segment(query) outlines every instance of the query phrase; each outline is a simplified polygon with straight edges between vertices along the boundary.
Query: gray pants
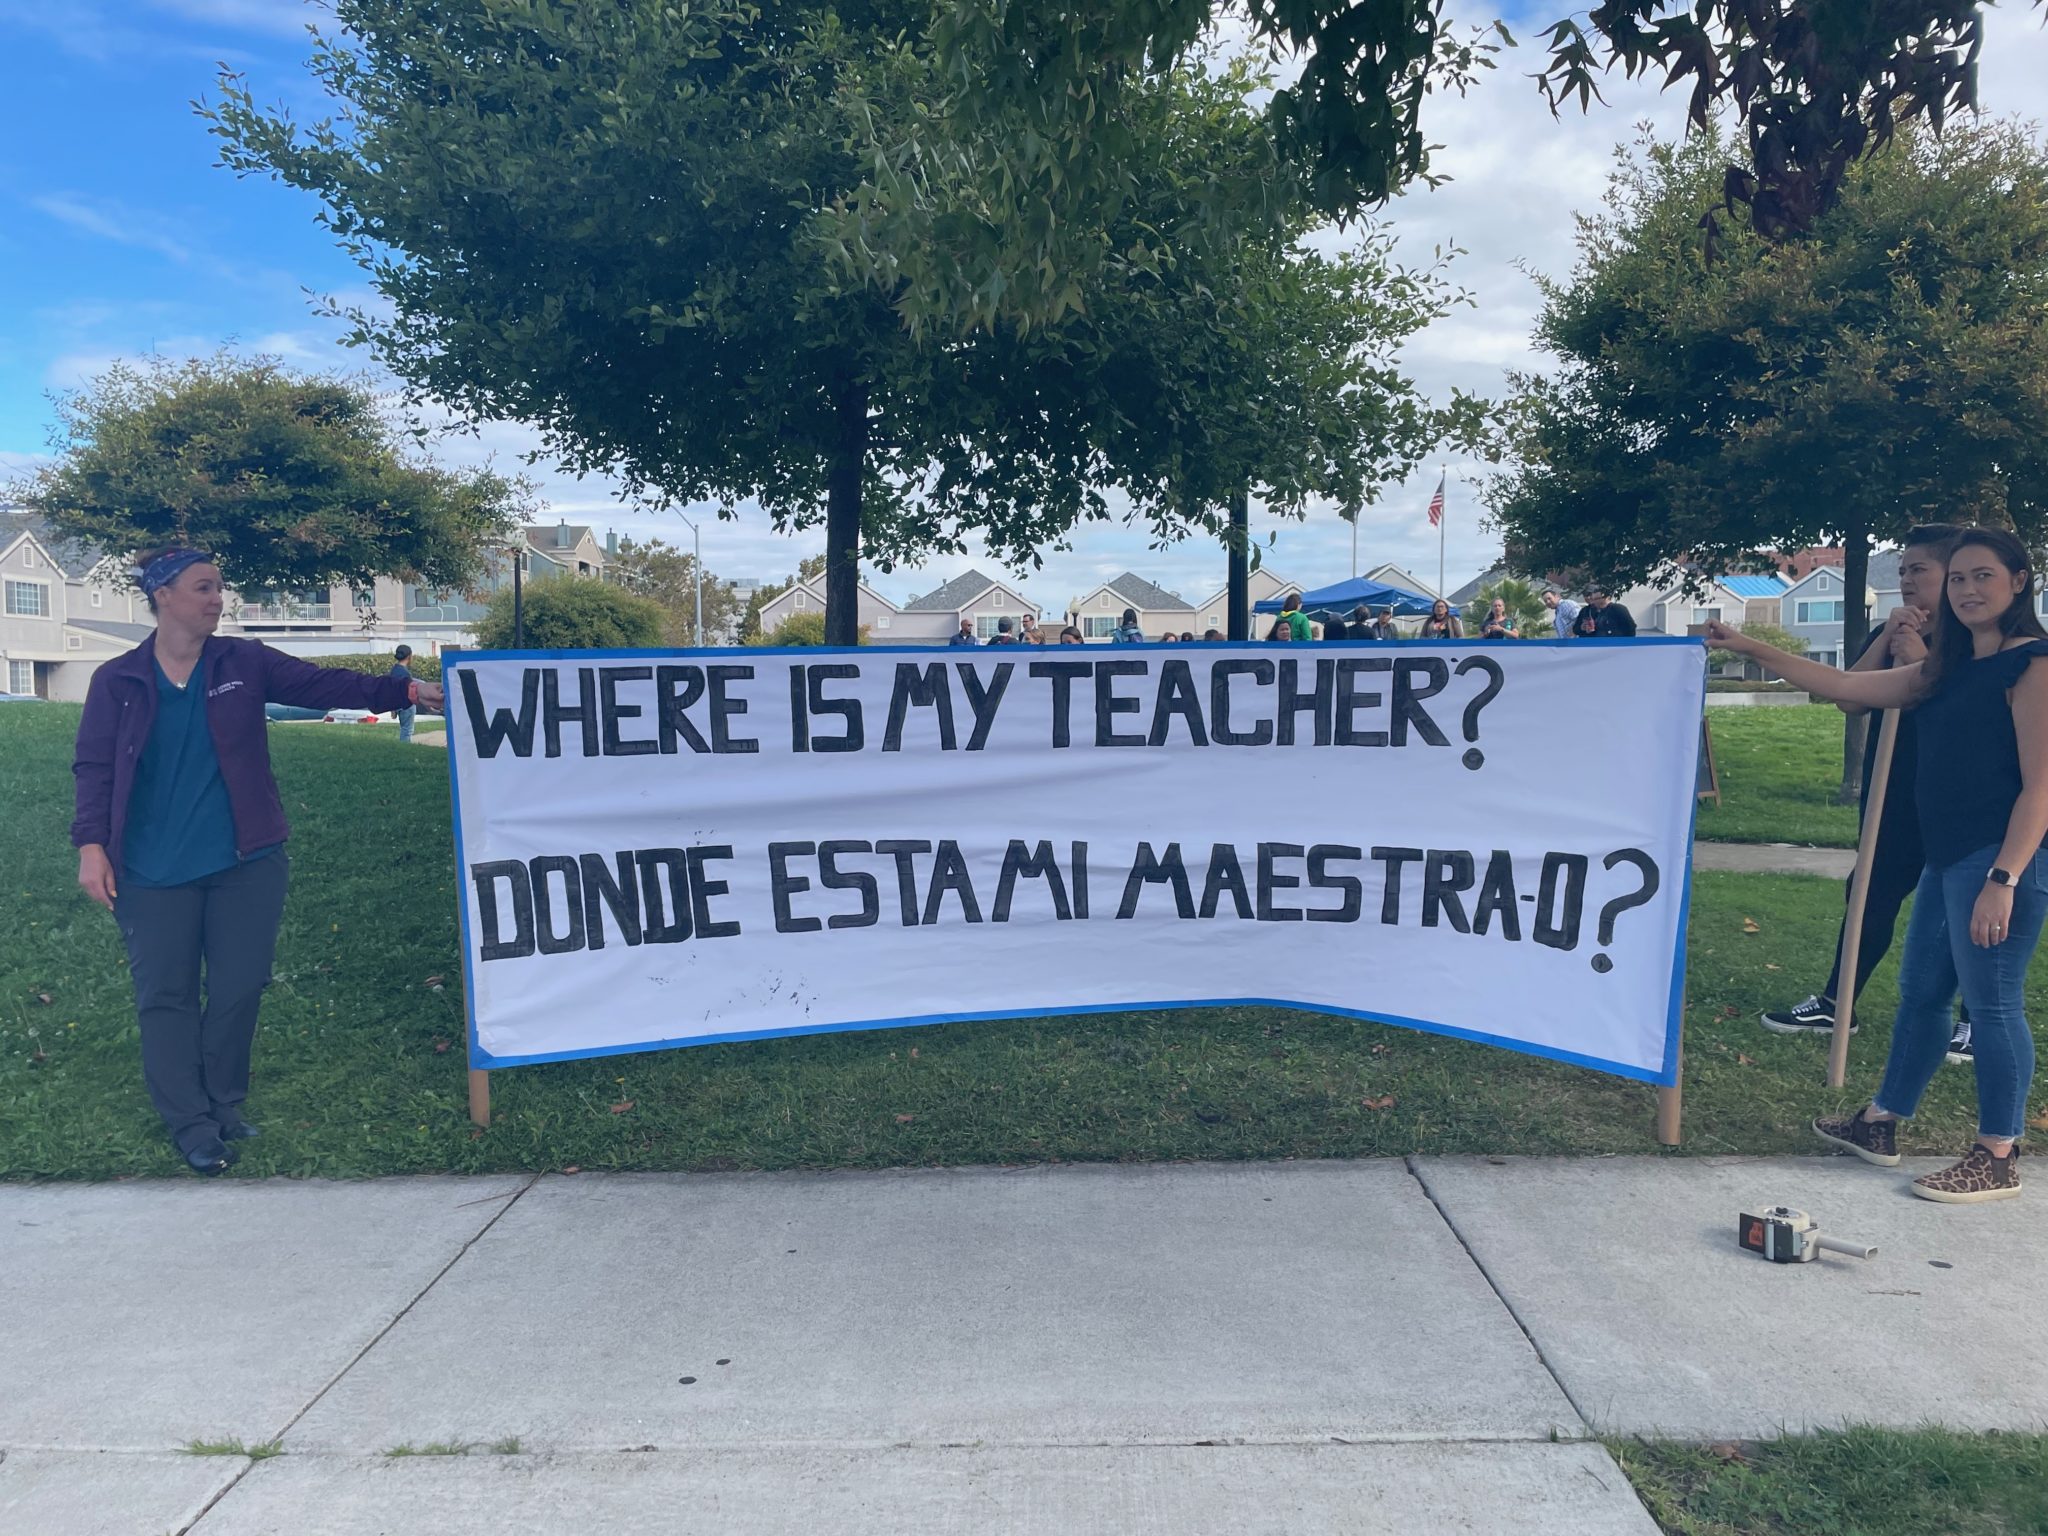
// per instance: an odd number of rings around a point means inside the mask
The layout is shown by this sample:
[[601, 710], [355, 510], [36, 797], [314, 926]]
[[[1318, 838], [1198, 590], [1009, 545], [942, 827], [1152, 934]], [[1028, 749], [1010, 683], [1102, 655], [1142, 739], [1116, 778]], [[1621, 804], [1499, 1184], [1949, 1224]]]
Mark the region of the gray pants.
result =
[[[187, 884], [153, 890], [122, 884], [114, 912], [128, 952], [140, 1028], [145, 1085], [173, 1141], [188, 1154], [237, 1120], [247, 1094], [251, 1055], [262, 991], [267, 986], [288, 882], [289, 862], [283, 850]], [[204, 962], [204, 1004], [200, 998]]]

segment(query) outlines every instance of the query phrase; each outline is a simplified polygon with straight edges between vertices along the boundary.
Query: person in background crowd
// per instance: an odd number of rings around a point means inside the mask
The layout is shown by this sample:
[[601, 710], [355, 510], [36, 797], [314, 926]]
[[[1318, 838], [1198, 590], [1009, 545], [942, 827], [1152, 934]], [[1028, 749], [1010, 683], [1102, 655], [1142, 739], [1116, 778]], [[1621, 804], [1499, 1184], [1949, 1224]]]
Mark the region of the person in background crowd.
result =
[[1518, 622], [1508, 613], [1504, 600], [1499, 597], [1495, 597], [1481, 623], [1480, 637], [1488, 640], [1519, 639]]
[[1195, 637], [1191, 631], [1184, 631], [1180, 633], [1179, 638], [1182, 643], [1194, 643]]
[[1274, 623], [1267, 637], [1269, 641], [1290, 642], [1294, 639], [1293, 626], [1283, 614]]
[[1310, 640], [1314, 637], [1310, 619], [1300, 609], [1301, 598], [1299, 592], [1292, 592], [1282, 599], [1281, 616], [1291, 629], [1290, 639], [1299, 642]]
[[1038, 646], [1044, 643], [1043, 635], [1035, 616], [1027, 614], [1022, 618], [1020, 632], [1017, 639], [1018, 644]]
[[1897, 1011], [1883, 1081], [1861, 1112], [1814, 1120], [1821, 1140], [1883, 1167], [1899, 1164], [1896, 1121], [1914, 1114], [1951, 1041], [1950, 1004], [1959, 984], [1971, 1014], [1979, 1132], [1960, 1162], [1912, 1181], [1911, 1193], [1948, 1204], [2015, 1198], [2021, 1189], [2016, 1165], [2036, 1059], [2024, 999], [2026, 975], [2048, 908], [2048, 709], [2048, 634], [2037, 612], [2032, 560], [2019, 540], [2003, 529], [1973, 528], [1960, 533], [1947, 561], [1944, 595], [1926, 660], [1881, 670], [1847, 671], [1775, 650], [1717, 621], [1706, 626], [1707, 643], [1746, 656], [1817, 697], [1870, 709], [1917, 708], [1915, 804], [1926, 858], [1904, 944]]
[[1179, 637], [1177, 633], [1169, 630], [1162, 633], [1160, 640], [1161, 643], [1178, 643]]
[[1113, 644], [1129, 644], [1144, 643], [1144, 637], [1139, 626], [1135, 609], [1127, 607], [1123, 612], [1119, 625], [1111, 637]]
[[964, 619], [960, 623], [959, 630], [948, 642], [949, 646], [974, 646], [978, 644], [974, 631], [973, 621]]
[[1349, 638], [1349, 629], [1342, 617], [1333, 616], [1325, 622], [1321, 639], [1325, 641], [1341, 641]]
[[[410, 683], [414, 678], [408, 664], [413, 653], [409, 645], [401, 644], [394, 650], [394, 664], [388, 675]], [[409, 742], [413, 736], [416, 712], [413, 706], [409, 705], [398, 712], [399, 738], [401, 742]]]
[[1225, 639], [1224, 633], [1217, 629], [1212, 627], [1206, 629], [1202, 637], [1204, 642], [1217, 642]]
[[1373, 638], [1380, 640], [1395, 640], [1400, 638], [1399, 632], [1395, 624], [1391, 607], [1382, 606], [1372, 625]]
[[73, 844], [79, 851], [78, 885], [114, 916], [126, 948], [137, 1010], [145, 1085], [171, 1139], [190, 1169], [219, 1175], [236, 1159], [232, 1144], [258, 1133], [242, 1115], [262, 991], [268, 984], [288, 882], [287, 825], [268, 755], [265, 703], [392, 712], [412, 706], [443, 707], [439, 685], [320, 667], [250, 640], [216, 635], [224, 603], [221, 571], [206, 552], [171, 547], [138, 560], [138, 585], [157, 621], [154, 633], [92, 674], [76, 740]]
[[1550, 611], [1557, 639], [1566, 639], [1572, 636], [1574, 623], [1581, 609], [1580, 604], [1553, 591], [1545, 590], [1541, 599], [1545, 607]]
[[1370, 640], [1379, 638], [1375, 631], [1370, 611], [1366, 605], [1361, 603], [1355, 606], [1348, 617], [1346, 631], [1348, 638], [1356, 640]]
[[1605, 589], [1596, 587], [1588, 593], [1588, 604], [1595, 617], [1594, 634], [1598, 637], [1634, 637], [1637, 632], [1636, 622], [1626, 607], [1613, 601]]
[[1600, 615], [1589, 605], [1581, 605], [1573, 621], [1571, 638], [1597, 638], [1600, 634]]
[[1445, 599], [1439, 598], [1434, 601], [1430, 615], [1422, 622], [1421, 637], [1425, 639], [1463, 638], [1462, 622]]
[[1080, 630], [1071, 624], [1062, 628], [1058, 636], [1058, 644], [1063, 645], [1080, 645], [1085, 643], [1084, 638]]
[[996, 632], [989, 643], [996, 646], [1009, 646], [1017, 643], [1012, 630], [1012, 621], [1005, 616], [997, 621]]
[[[1855, 992], [1860, 995], [1891, 944], [1900, 910], [1919, 882], [1926, 862], [1915, 809], [1918, 719], [1916, 711], [1902, 710], [1898, 717], [1895, 748], [1869, 877], [1860, 934]], [[1867, 672], [1923, 662], [1941, 603], [1949, 547], [1959, 530], [1945, 524], [1913, 528], [1900, 555], [1900, 604], [1868, 638], [1850, 671]], [[1831, 1034], [1835, 1019], [1846, 925], [1839, 936], [1833, 967], [1821, 991], [1790, 1007], [1762, 1013], [1762, 1027], [1780, 1034]], [[1953, 1027], [1946, 1060], [1958, 1064], [1969, 1061], [1971, 1028], [1966, 1006]], [[1863, 761], [1863, 804], [1867, 809], [1879, 731], [1868, 729]], [[1840, 704], [1844, 714], [1867, 714], [1864, 705]]]

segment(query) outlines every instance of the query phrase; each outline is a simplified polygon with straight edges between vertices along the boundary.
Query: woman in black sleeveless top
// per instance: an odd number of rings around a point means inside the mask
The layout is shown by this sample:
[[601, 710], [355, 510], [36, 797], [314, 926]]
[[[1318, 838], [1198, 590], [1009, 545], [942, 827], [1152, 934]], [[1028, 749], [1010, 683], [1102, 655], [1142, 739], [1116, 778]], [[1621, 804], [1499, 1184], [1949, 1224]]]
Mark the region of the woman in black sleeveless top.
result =
[[1717, 624], [1708, 626], [1707, 643], [1744, 654], [1820, 698], [1881, 708], [1917, 708], [1918, 770], [1916, 802], [1927, 857], [1903, 951], [1899, 1008], [1883, 1082], [1871, 1104], [1856, 1115], [1813, 1122], [1821, 1138], [1881, 1166], [1897, 1165], [1896, 1120], [1912, 1114], [1945, 1053], [1949, 1004], [1959, 984], [1977, 1030], [1978, 1137], [1961, 1163], [1913, 1182], [1913, 1193], [1941, 1202], [1968, 1203], [2018, 1196], [2018, 1147], [2034, 1070], [2034, 1047], [2023, 1004], [2025, 974], [2048, 911], [2048, 856], [2040, 848], [2048, 826], [2048, 665], [2048, 633], [2038, 617], [2035, 576], [2024, 545], [2002, 529], [1969, 529], [1949, 553], [1944, 596], [1928, 660], [1888, 671], [1850, 673], [1774, 650]]

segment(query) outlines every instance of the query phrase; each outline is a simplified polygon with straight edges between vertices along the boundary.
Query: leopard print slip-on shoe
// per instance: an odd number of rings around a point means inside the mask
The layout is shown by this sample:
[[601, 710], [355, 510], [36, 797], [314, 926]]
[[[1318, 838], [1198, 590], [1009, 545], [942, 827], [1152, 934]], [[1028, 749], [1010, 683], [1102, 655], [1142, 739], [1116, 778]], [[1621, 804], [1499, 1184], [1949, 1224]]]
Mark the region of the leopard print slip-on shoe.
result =
[[1997, 1157], [1980, 1144], [1973, 1144], [1965, 1158], [1950, 1167], [1917, 1179], [1911, 1185], [1912, 1193], [1926, 1199], [1947, 1203], [1975, 1203], [2016, 1197], [2022, 1192], [2017, 1170], [2019, 1148], [2016, 1143], [2003, 1158]]

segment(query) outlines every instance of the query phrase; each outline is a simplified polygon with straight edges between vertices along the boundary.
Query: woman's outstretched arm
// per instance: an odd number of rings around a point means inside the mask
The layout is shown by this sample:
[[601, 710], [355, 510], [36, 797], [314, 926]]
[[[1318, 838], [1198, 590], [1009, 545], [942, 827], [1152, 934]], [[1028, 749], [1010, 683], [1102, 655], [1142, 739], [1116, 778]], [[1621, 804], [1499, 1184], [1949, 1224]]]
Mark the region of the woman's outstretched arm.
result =
[[1905, 707], [1918, 702], [1922, 687], [1922, 663], [1871, 672], [1844, 671], [1805, 657], [1795, 656], [1744, 636], [1740, 631], [1715, 621], [1707, 626], [1705, 638], [1709, 646], [1729, 650], [1746, 657], [1819, 699], [1877, 709]]

